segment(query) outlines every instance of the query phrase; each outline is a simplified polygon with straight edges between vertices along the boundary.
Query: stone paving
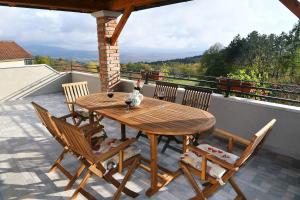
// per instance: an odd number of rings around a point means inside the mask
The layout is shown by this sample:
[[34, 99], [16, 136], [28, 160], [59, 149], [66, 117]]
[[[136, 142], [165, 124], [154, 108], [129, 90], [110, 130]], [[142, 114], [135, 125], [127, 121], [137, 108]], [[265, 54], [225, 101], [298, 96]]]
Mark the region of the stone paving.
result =
[[[38, 120], [30, 103], [34, 101], [45, 107], [56, 116], [60, 116], [67, 113], [67, 109], [63, 102], [64, 98], [62, 94], [52, 94], [48, 95], [28, 98], [0, 104], [0, 200], [33, 199], [68, 199], [74, 190], [64, 191], [64, 187], [68, 180], [59, 172], [48, 173], [49, 168], [53, 162], [63, 149], [51, 136]], [[273, 200], [293, 200], [300, 199], [300, 162], [287, 157], [275, 154], [265, 151], [261, 151], [243, 167], [236, 176], [237, 182], [246, 195], [248, 199]], [[175, 200], [183, 200], [191, 197], [195, 194], [184, 177], [181, 176], [174, 181], [151, 198], [154, 200], [170, 199]], [[95, 176], [94, 178], [89, 181], [87, 188], [97, 199], [111, 199], [115, 189], [110, 185]], [[141, 169], [137, 169], [128, 186], [141, 194], [136, 200], [149, 199], [144, 194], [149, 185], [149, 174]], [[159, 154], [159, 160], [160, 164], [174, 170], [178, 167], [177, 163], [180, 155], [171, 150], [167, 150], [165, 154]], [[234, 199], [235, 194], [228, 183], [214, 195], [209, 199], [221, 200]], [[120, 125], [113, 121], [106, 119], [103, 122], [109, 135], [118, 137], [120, 132]], [[146, 138], [141, 138], [137, 145], [142, 149], [142, 153], [145, 157], [149, 157], [149, 146]], [[62, 163], [69, 169], [75, 170], [79, 163], [71, 155]], [[222, 141], [212, 138], [206, 138], [210, 143], [225, 146]], [[127, 129], [128, 136], [135, 136], [138, 131], [133, 129]], [[132, 199], [123, 194], [121, 199]], [[122, 175], [117, 175], [117, 178], [122, 178]], [[78, 199], [85, 199], [80, 195]], [[159, 149], [163, 148], [161, 143]], [[74, 185], [77, 186], [80, 180]]]

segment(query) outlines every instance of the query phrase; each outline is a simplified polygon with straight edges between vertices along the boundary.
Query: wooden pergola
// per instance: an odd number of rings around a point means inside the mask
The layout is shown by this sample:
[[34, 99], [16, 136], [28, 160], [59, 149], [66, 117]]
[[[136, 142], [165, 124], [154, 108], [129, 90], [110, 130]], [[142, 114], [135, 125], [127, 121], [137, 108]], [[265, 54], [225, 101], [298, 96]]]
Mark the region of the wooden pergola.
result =
[[[97, 24], [99, 59], [99, 69], [101, 86], [101, 90], [106, 91], [108, 87], [112, 87], [119, 83], [120, 77], [119, 46], [118, 48], [117, 40], [130, 15], [134, 11], [184, 2], [191, 0], [0, 0], [0, 5], [4, 6], [32, 8], [52, 10], [69, 11], [73, 12], [90, 13], [97, 18]], [[300, 4], [299, 0], [278, 0], [283, 4], [300, 19]], [[118, 23], [116, 19], [122, 14], [123, 14]], [[274, 0], [275, 4], [276, 0]]]

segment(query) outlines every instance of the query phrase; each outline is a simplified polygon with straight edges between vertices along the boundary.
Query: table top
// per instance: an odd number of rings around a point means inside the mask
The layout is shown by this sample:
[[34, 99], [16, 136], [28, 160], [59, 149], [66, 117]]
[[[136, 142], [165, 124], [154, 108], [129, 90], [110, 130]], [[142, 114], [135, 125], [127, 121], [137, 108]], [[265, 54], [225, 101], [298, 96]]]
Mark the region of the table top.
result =
[[144, 97], [142, 103], [137, 107], [131, 108], [130, 112], [126, 112], [127, 106], [124, 101], [124, 97], [129, 93], [115, 92], [113, 98], [108, 98], [106, 93], [96, 93], [81, 97], [76, 100], [76, 105], [97, 113], [111, 119], [118, 121], [123, 124], [151, 134], [168, 135], [189, 135], [206, 131], [214, 127], [216, 121], [214, 116], [208, 112], [203, 110], [179, 104], [159, 100], [154, 98]]

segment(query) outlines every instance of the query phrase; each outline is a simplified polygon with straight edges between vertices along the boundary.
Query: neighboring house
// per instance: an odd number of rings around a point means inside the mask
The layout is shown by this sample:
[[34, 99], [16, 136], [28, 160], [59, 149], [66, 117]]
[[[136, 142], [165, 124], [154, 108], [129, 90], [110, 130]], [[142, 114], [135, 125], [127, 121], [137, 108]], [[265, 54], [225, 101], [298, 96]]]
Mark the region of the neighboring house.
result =
[[33, 64], [33, 56], [28, 52], [16, 43], [17, 42], [11, 41], [0, 41], [0, 68], [12, 67], [16, 67]]

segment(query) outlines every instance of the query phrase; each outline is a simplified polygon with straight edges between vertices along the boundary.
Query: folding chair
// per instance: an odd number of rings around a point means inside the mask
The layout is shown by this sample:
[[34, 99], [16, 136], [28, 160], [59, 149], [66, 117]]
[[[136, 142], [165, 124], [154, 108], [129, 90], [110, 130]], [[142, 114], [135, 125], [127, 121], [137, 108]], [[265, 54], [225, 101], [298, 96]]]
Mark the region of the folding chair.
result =
[[76, 125], [80, 125], [82, 121], [89, 119], [90, 115], [89, 111], [87, 109], [81, 108], [76, 108], [75, 103], [78, 98], [84, 96], [89, 95], [89, 92], [87, 80], [83, 82], [79, 82], [62, 84], [62, 88], [63, 87], [66, 100], [65, 102], [67, 105], [73, 120], [73, 123]]
[[[222, 186], [228, 182], [229, 182], [237, 194], [237, 197], [234, 199], [241, 199], [245, 200], [246, 198], [234, 180], [233, 177], [258, 148], [267, 135], [271, 130], [276, 121], [277, 120], [273, 119], [253, 136], [250, 141], [245, 139], [224, 131], [218, 131], [217, 129], [218, 134], [229, 139], [228, 152], [222, 150], [214, 147], [207, 144], [201, 144], [196, 147], [189, 145], [187, 146], [188, 151], [184, 154], [182, 156], [180, 163], [181, 169], [183, 170], [184, 174], [196, 193], [196, 196], [192, 198], [202, 200], [206, 199]], [[236, 155], [231, 153], [233, 145], [233, 140], [247, 145], [240, 157]], [[199, 177], [202, 181], [207, 182], [203, 185], [204, 189], [201, 190], [197, 184], [192, 174]]]
[[[77, 127], [66, 122], [58, 118], [52, 117], [59, 130], [64, 134], [71, 150], [82, 156], [88, 163], [87, 166], [88, 170], [84, 176], [83, 179], [71, 198], [75, 200], [79, 193], [80, 193], [89, 199], [95, 199], [91, 194], [84, 190], [85, 185], [92, 174], [102, 178], [109, 183], [115, 186], [117, 190], [112, 199], [119, 199], [122, 192], [132, 197], [136, 197], [139, 195], [133, 191], [129, 189], [125, 186], [127, 182], [130, 178], [133, 173], [138, 166], [140, 162], [140, 151], [136, 148], [130, 145], [134, 143], [137, 139], [129, 139], [122, 141], [97, 135], [99, 138], [100, 143], [98, 143], [91, 145], [88, 141], [84, 135], [83, 131]], [[122, 182], [118, 182], [114, 177], [113, 179], [113, 174], [117, 172], [122, 172], [124, 167], [128, 167], [128, 170]]]
[[[50, 172], [54, 172], [57, 168], [70, 180], [68, 184], [65, 188], [66, 190], [70, 188], [83, 171], [85, 167], [86, 166], [82, 163], [80, 165], [76, 172], [75, 172], [73, 176], [69, 171], [64, 168], [61, 163], [67, 153], [72, 154], [74, 157], [84, 163], [84, 161], [80, 156], [71, 150], [70, 149], [64, 137], [59, 130], [58, 130], [51, 117], [51, 114], [44, 108], [34, 102], [32, 102], [32, 104], [40, 120], [57, 142], [64, 148], [62, 152], [51, 167], [49, 171]], [[94, 124], [90, 124], [80, 127], [85, 133], [87, 137], [91, 138], [93, 134], [98, 133], [102, 131], [104, 131], [103, 126], [98, 123], [100, 122], [95, 122]], [[70, 117], [71, 117], [71, 113], [62, 117], [60, 117], [60, 119], [65, 120]]]

